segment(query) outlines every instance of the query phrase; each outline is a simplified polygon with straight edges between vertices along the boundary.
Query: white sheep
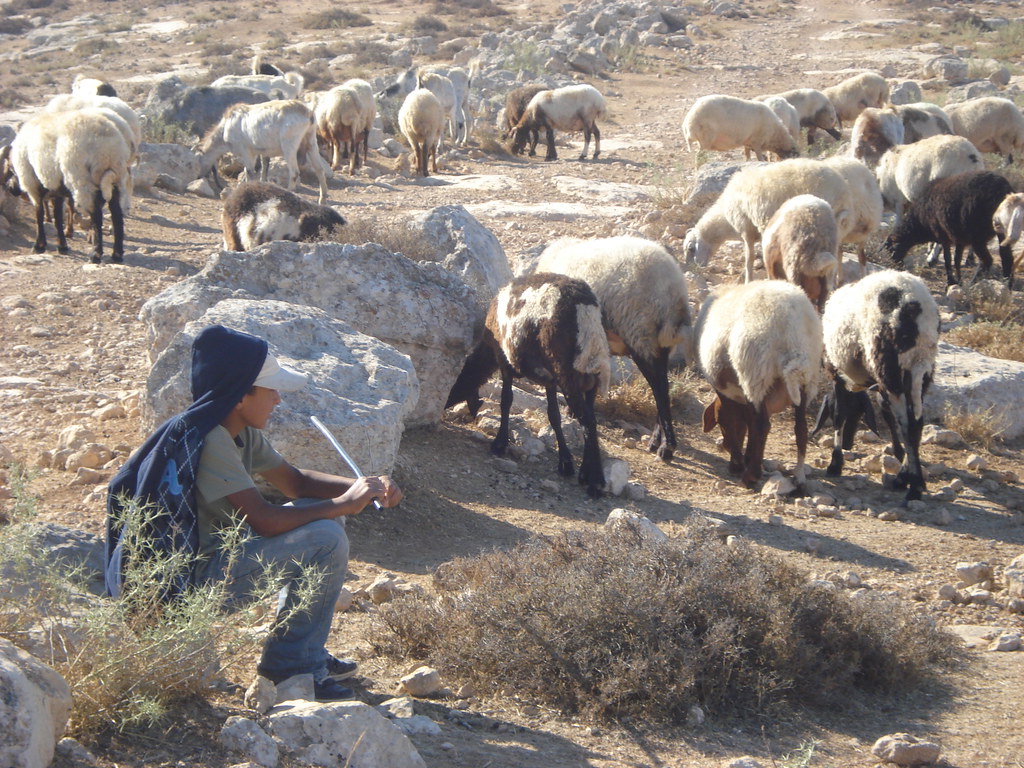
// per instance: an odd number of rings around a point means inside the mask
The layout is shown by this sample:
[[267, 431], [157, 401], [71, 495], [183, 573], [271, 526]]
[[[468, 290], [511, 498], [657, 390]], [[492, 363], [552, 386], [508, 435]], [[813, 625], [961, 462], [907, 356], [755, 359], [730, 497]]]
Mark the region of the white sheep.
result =
[[593, 86], [582, 84], [538, 92], [529, 102], [519, 122], [513, 130], [511, 150], [515, 154], [520, 154], [532, 134], [544, 130], [546, 134], [547, 151], [545, 161], [557, 160], [553, 134], [556, 129], [563, 132], [583, 131], [585, 142], [579, 160], [585, 160], [592, 134], [594, 138], [593, 160], [600, 155], [600, 132], [596, 120], [603, 119], [606, 113], [605, 98]]
[[877, 73], [866, 71], [845, 79], [836, 85], [821, 90], [829, 98], [836, 110], [837, 124], [841, 130], [843, 120], [850, 122], [856, 119], [862, 110], [868, 107], [881, 108], [889, 99], [889, 87], [887, 81]]
[[982, 152], [992, 152], [1006, 157], [1005, 165], [1010, 165], [1013, 161], [1013, 153], [1024, 151], [1024, 116], [1014, 102], [1008, 99], [999, 97], [982, 97], [946, 107], [955, 134], [966, 138]]
[[903, 119], [894, 107], [882, 109], [870, 107], [863, 110], [855, 120], [851, 131], [850, 150], [851, 155], [872, 169], [876, 167], [884, 153], [896, 145], [904, 143], [905, 131]]
[[40, 253], [46, 250], [46, 238], [43, 223], [43, 207], [46, 199], [53, 199], [54, 220], [58, 233], [60, 254], [69, 252], [63, 225], [64, 199], [70, 195], [80, 215], [91, 219], [94, 248], [91, 261], [98, 264], [103, 254], [102, 229], [102, 205], [107, 202], [110, 212], [114, 239], [111, 262], [123, 262], [124, 219], [120, 200], [129, 176], [130, 149], [119, 127], [109, 118], [107, 111], [83, 109], [69, 112], [42, 112], [25, 122], [7, 151], [11, 168], [17, 177], [18, 185], [29, 197], [36, 210], [37, 236], [33, 251]]
[[685, 116], [682, 124], [683, 134], [688, 148], [694, 150], [694, 145], [705, 150], [723, 151], [743, 147], [747, 160], [753, 150], [759, 160], [765, 160], [765, 153], [770, 151], [782, 159], [797, 156], [796, 143], [788, 129], [770, 107], [763, 103], [724, 95], [708, 95], [697, 99]]
[[773, 215], [763, 233], [762, 246], [765, 268], [769, 278], [786, 280], [801, 288], [820, 312], [824, 306], [837, 267], [838, 233], [835, 216], [831, 207], [826, 201], [813, 195], [804, 194], [788, 199]]
[[797, 462], [794, 474], [798, 488], [803, 489], [806, 483], [805, 457], [808, 438], [807, 408], [820, 386], [823, 345], [821, 320], [807, 296], [798, 287], [775, 280], [720, 287], [704, 301], [694, 328], [700, 364], [705, 376], [715, 391], [715, 398], [703, 411], [703, 430], [708, 433], [718, 424], [730, 456], [729, 471], [740, 474], [742, 483], [751, 488], [761, 478], [765, 445], [772, 415], [792, 405], [794, 409]]
[[346, 224], [345, 219], [330, 207], [309, 202], [276, 185], [257, 181], [246, 181], [236, 186], [225, 199], [222, 216], [223, 246], [226, 250], [247, 251], [261, 244], [275, 240], [310, 241], [329, 235], [335, 228]]
[[648, 448], [666, 462], [670, 460], [677, 446], [671, 411], [668, 383], [668, 357], [673, 347], [681, 344], [687, 353], [691, 344], [690, 319], [686, 282], [679, 264], [661, 245], [632, 235], [591, 240], [563, 239], [551, 243], [541, 254], [536, 271], [564, 274], [583, 280], [593, 289], [600, 303], [603, 322], [612, 355], [630, 355], [653, 391], [659, 422], [651, 434]]
[[[445, 121], [454, 140], [458, 133], [458, 120], [456, 95], [454, 85], [448, 77], [432, 71], [420, 71], [417, 80], [417, 87], [429, 90], [436, 96], [441, 105], [445, 117]], [[439, 139], [438, 152], [442, 147], [443, 133]]]
[[[839, 222], [840, 236], [840, 243], [856, 246], [862, 276], [866, 271], [866, 242], [878, 229], [881, 223], [883, 212], [883, 200], [879, 184], [871, 169], [853, 158], [838, 155], [824, 159], [824, 164], [833, 169], [846, 181], [849, 195], [849, 216]], [[842, 258], [841, 253], [836, 253], [841, 263]]]
[[896, 105], [894, 108], [901, 117], [904, 127], [904, 142], [910, 144], [931, 136], [940, 135], [950, 135], [954, 133], [950, 117], [942, 108], [935, 104], [927, 102], [917, 102], [903, 105]]
[[841, 139], [841, 134], [835, 127], [838, 121], [834, 105], [822, 91], [809, 88], [802, 88], [788, 91], [778, 94], [792, 105], [796, 110], [799, 116], [801, 126], [808, 128], [807, 140], [809, 145], [814, 143], [817, 128], [824, 130], [837, 141]]
[[302, 93], [305, 83], [303, 76], [297, 72], [287, 72], [283, 76], [269, 75], [228, 75], [220, 77], [211, 83], [211, 87], [217, 88], [228, 87], [244, 87], [253, 89], [261, 92], [272, 98], [297, 99]]
[[74, 79], [71, 86], [71, 93], [76, 95], [89, 96], [96, 96], [117, 97], [116, 91], [110, 83], [101, 79], [88, 77], [80, 73]]
[[376, 114], [371, 85], [365, 81], [353, 79], [333, 88], [318, 97], [315, 101], [314, 111], [318, 134], [332, 151], [331, 168], [338, 170], [343, 156], [349, 156], [349, 173], [353, 175], [359, 164], [359, 147], [363, 146], [363, 157], [365, 161], [367, 138]]
[[131, 146], [134, 157], [142, 140], [141, 120], [137, 112], [129, 105], [120, 98], [109, 96], [81, 94], [72, 93], [55, 96], [47, 103], [45, 110], [51, 112], [59, 112], [89, 108], [108, 109], [115, 113], [127, 125], [129, 132], [125, 137]]
[[413, 149], [417, 173], [424, 177], [428, 176], [428, 158], [432, 171], [437, 174], [436, 154], [441, 135], [444, 129], [445, 113], [441, 103], [431, 91], [425, 88], [417, 88], [406, 97], [399, 111], [398, 118], [400, 130]]
[[799, 142], [800, 136], [800, 117], [795, 108], [787, 100], [780, 96], [774, 95], [769, 95], [756, 98], [755, 100], [763, 103], [773, 111], [787, 129], [792, 137], [795, 145]]
[[815, 431], [820, 430], [829, 417], [834, 422], [835, 431], [831, 462], [826, 471], [829, 476], [840, 476], [844, 462], [843, 450], [851, 450], [859, 419], [863, 414], [872, 426], [874, 420], [868, 389], [877, 388], [882, 400], [882, 412], [891, 432], [893, 455], [904, 464], [894, 480], [897, 488], [907, 488], [906, 501], [920, 499], [925, 487], [919, 454], [920, 439], [923, 426], [923, 397], [934, 375], [939, 329], [939, 313], [933, 297], [921, 279], [905, 272], [886, 270], [865, 276], [857, 282], [840, 287], [828, 301], [822, 318], [826, 360], [833, 377], [833, 386], [822, 405]]
[[[753, 281], [753, 267], [756, 255], [755, 247], [771, 217], [785, 201], [799, 194], [813, 194], [831, 204], [838, 223], [850, 219], [850, 194], [847, 183], [839, 173], [821, 161], [798, 158], [767, 165], [745, 168], [734, 174], [719, 197], [685, 236], [684, 251], [686, 262], [706, 263], [724, 240], [741, 239], [745, 247], [745, 282]], [[840, 238], [847, 233], [840, 224]]]
[[1000, 241], [1000, 246], [1011, 246], [1016, 243], [1024, 232], [1024, 193], [1014, 193], [1006, 197], [998, 207], [993, 217], [993, 229]]
[[960, 136], [939, 135], [927, 138], [913, 144], [895, 146], [883, 156], [876, 170], [876, 174], [885, 205], [896, 213], [896, 223], [902, 218], [904, 206], [909, 202], [914, 202], [928, 183], [936, 179], [969, 171], [985, 170], [979, 151], [969, 140]]
[[269, 165], [266, 158], [282, 156], [288, 168], [287, 188], [292, 188], [299, 179], [299, 159], [316, 174], [320, 187], [319, 203], [324, 204], [328, 193], [327, 176], [332, 174], [331, 167], [321, 158], [317, 145], [314, 113], [302, 102], [295, 99], [254, 104], [236, 104], [228, 109], [218, 124], [211, 128], [199, 145], [200, 178], [209, 174], [220, 157], [229, 152], [239, 158], [245, 169], [242, 181], [254, 178], [257, 158], [264, 157], [261, 172], [262, 180], [267, 181]]

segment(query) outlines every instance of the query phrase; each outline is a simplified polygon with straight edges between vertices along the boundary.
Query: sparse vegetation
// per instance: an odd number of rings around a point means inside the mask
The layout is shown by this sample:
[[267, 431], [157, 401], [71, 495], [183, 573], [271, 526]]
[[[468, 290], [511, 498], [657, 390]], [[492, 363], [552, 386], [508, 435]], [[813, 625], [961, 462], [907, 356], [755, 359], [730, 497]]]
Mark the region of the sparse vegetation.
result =
[[75, 44], [72, 50], [75, 55], [81, 57], [87, 57], [99, 54], [110, 49], [113, 45], [112, 41], [104, 37], [96, 37], [83, 40]]
[[945, 340], [957, 345], [969, 347], [988, 356], [1020, 362], [1024, 363], [1024, 326], [1016, 322], [1003, 323], [990, 321], [980, 321], [952, 329], [945, 336]]
[[372, 26], [372, 21], [363, 14], [342, 8], [336, 7], [313, 13], [306, 17], [305, 27], [309, 29], [339, 29]]
[[1004, 414], [996, 410], [994, 406], [986, 408], [974, 408], [956, 409], [947, 404], [943, 416], [943, 423], [945, 427], [958, 433], [964, 440], [970, 444], [983, 447], [990, 452], [996, 444], [1002, 441], [1002, 437], [1006, 427], [1006, 419]]
[[446, 14], [461, 15], [468, 11], [477, 16], [484, 17], [492, 17], [508, 15], [508, 11], [495, 4], [492, 0], [435, 0], [432, 7], [433, 12]]
[[809, 583], [808, 577], [772, 554], [748, 545], [730, 547], [696, 526], [667, 544], [647, 544], [631, 533], [562, 534], [520, 546], [511, 551], [452, 561], [435, 572], [436, 595], [406, 599], [381, 607], [379, 651], [428, 661], [456, 680], [468, 681], [480, 692], [514, 691], [525, 699], [571, 714], [607, 720], [635, 719], [650, 723], [681, 722], [694, 704], [715, 716], [749, 716], [802, 706], [839, 707], [858, 691], [889, 693], [925, 681], [939, 666], [956, 658], [955, 642], [915, 611], [883, 597], [852, 596]]
[[361, 245], [367, 243], [376, 243], [395, 253], [400, 253], [416, 261], [436, 261], [443, 255], [436, 252], [426, 238], [421, 237], [418, 232], [408, 227], [404, 221], [387, 219], [382, 217], [353, 219], [345, 226], [335, 231], [330, 241]]
[[448, 31], [448, 26], [440, 19], [434, 16], [422, 15], [415, 17], [409, 26], [409, 32], [411, 36], [438, 36]]

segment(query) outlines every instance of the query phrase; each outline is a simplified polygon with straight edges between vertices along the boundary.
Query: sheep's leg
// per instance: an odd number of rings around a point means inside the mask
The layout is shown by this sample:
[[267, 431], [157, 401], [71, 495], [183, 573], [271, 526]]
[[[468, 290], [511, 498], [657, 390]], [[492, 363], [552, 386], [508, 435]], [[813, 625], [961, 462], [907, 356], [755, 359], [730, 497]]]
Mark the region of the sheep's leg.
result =
[[594, 404], [597, 390], [595, 385], [582, 395], [581, 399], [583, 403], [580, 418], [585, 429], [585, 438], [583, 455], [578, 480], [581, 485], [586, 485], [588, 494], [594, 498], [600, 497], [605, 486], [605, 482], [598, 441], [596, 416]]
[[530, 128], [529, 131], [530, 148], [527, 156], [532, 157], [536, 156], [536, 147], [539, 141], [540, 136], [539, 133], [539, 129]]
[[[972, 244], [973, 249], [977, 256], [979, 263], [979, 273], [989, 275], [994, 262], [986, 240], [980, 238]], [[1004, 261], [1002, 257], [1002, 246], [1000, 250], [1001, 261]], [[958, 271], [958, 280], [960, 276]]]
[[45, 200], [40, 199], [35, 208], [37, 228], [37, 238], [32, 250], [36, 253], [45, 252], [47, 244], [45, 230]]
[[1001, 262], [1002, 275], [1008, 282], [1008, 286], [1009, 290], [1013, 291], [1013, 271], [1014, 259], [1011, 246], [999, 244], [999, 251]]
[[596, 160], [600, 153], [600, 131], [596, 124], [592, 125], [592, 130], [594, 138], [594, 152], [592, 156], [592, 159]]
[[581, 154], [578, 160], [586, 160], [590, 142], [591, 132], [589, 128], [584, 127], [584, 136], [585, 140], [583, 149]]
[[758, 407], [748, 406], [752, 416], [748, 425], [747, 448], [744, 457], [744, 469], [740, 480], [748, 487], [753, 487], [760, 479], [762, 472], [762, 466], [765, 446], [770, 427], [770, 416], [767, 411], [766, 407], [763, 403]]
[[545, 161], [552, 161], [557, 159], [554, 140], [554, 130], [550, 126], [546, 128], [546, 136], [547, 150], [545, 158]]
[[509, 420], [513, 397], [512, 384], [513, 378], [511, 368], [505, 363], [501, 363], [502, 387], [500, 406], [500, 424], [499, 429], [491, 444], [491, 454], [498, 456], [504, 456], [507, 450], [509, 442]]
[[[920, 439], [923, 428], [923, 417], [915, 417], [912, 407], [912, 399], [906, 394], [892, 397], [893, 413], [903, 442], [906, 447], [905, 457], [900, 457], [902, 466], [895, 479], [894, 487], [898, 489], [907, 488], [905, 502], [920, 499], [925, 488], [919, 454]], [[904, 393], [911, 392], [911, 374], [908, 370], [903, 377]]]
[[[54, 198], [53, 203], [53, 209], [54, 223], [58, 237], [58, 253], [63, 254], [69, 254], [69, 249], [66, 237], [64, 216], [66, 212], [65, 207], [65, 198], [63, 196]], [[99, 223], [102, 225], [102, 215]]]
[[[557, 387], [553, 384], [547, 384], [546, 389], [548, 418], [556, 437], [558, 457], [558, 473], [567, 477], [572, 475], [575, 471], [574, 461], [570, 450], [565, 441], [561, 423], [561, 415], [557, 399]], [[582, 413], [571, 406], [572, 410], [579, 415]]]
[[111, 263], [122, 263], [124, 252], [124, 216], [121, 201], [121, 197], [120, 188], [115, 185], [111, 199], [108, 203], [111, 217], [113, 237], [114, 241], [111, 257]]
[[743, 239], [745, 250], [745, 278], [744, 282], [748, 283], [753, 281], [754, 262], [756, 257], [755, 244], [755, 238], [744, 233]]
[[74, 233], [74, 220], [75, 210], [73, 201], [71, 198], [67, 198], [67, 215], [64, 229], [66, 237], [69, 238], [73, 237]]
[[[437, 167], [437, 156], [438, 146], [432, 146], [429, 150], [431, 165], [431, 169], [435, 176], [438, 172]], [[426, 175], [426, 162], [424, 162], [424, 175]]]
[[955, 257], [955, 270], [956, 278], [954, 281], [954, 266], [951, 261], [950, 245], [942, 244], [944, 263], [947, 281], [947, 286], [958, 284], [960, 279], [960, 268], [962, 257], [963, 247], [959, 245], [956, 246]]
[[805, 463], [808, 440], [807, 413], [807, 394], [805, 390], [801, 390], [800, 402], [794, 406], [795, 410], [794, 416], [795, 420], [794, 426], [797, 449], [797, 463], [794, 473], [794, 477], [799, 491], [805, 494], [806, 478], [806, 467]]
[[104, 201], [101, 190], [97, 189], [94, 194], [93, 207], [91, 218], [92, 231], [94, 236], [94, 250], [91, 259], [92, 263], [97, 264], [101, 262], [103, 251], [103, 234], [102, 230], [103, 218], [103, 209]]
[[653, 431], [648, 446], [648, 450], [656, 453], [661, 460], [669, 462], [672, 458], [677, 442], [672, 420], [668, 381], [668, 349], [660, 348], [652, 360], [648, 360], [638, 355], [631, 355], [638, 368], [650, 386], [655, 400], [658, 419], [657, 425]]
[[884, 420], [890, 432], [891, 442], [893, 454], [901, 463], [906, 455], [901, 440], [901, 430], [898, 428], [891, 404], [891, 400], [894, 396], [887, 392], [883, 392], [881, 400], [881, 409]]

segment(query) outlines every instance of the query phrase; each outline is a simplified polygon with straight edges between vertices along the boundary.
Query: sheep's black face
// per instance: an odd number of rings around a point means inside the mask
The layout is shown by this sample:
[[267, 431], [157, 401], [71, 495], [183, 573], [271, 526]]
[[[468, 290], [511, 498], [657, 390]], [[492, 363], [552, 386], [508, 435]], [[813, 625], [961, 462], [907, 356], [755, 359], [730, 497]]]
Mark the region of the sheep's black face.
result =
[[511, 148], [511, 152], [516, 155], [521, 154], [525, 148], [528, 140], [529, 131], [524, 128], [518, 127], [513, 129]]

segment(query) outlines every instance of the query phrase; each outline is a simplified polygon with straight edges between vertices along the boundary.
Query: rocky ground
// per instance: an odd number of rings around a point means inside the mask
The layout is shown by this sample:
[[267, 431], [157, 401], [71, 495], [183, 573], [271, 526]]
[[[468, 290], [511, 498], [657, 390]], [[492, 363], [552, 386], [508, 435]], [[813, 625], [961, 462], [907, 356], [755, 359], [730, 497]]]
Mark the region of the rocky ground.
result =
[[[811, 450], [817, 500], [780, 500], [744, 489], [727, 476], [725, 456], [699, 426], [701, 387], [695, 384], [677, 415], [681, 448], [667, 467], [641, 448], [641, 418], [602, 418], [601, 443], [606, 454], [627, 461], [644, 498], [588, 500], [582, 489], [557, 477], [553, 455], [513, 466], [491, 460], [477, 428], [454, 419], [433, 430], [407, 432], [394, 474], [407, 492], [401, 509], [367, 513], [350, 521], [353, 587], [387, 574], [427, 586], [433, 569], [454, 557], [510, 546], [534, 535], [599, 526], [614, 507], [629, 506], [673, 536], [697, 515], [725, 520], [739, 535], [781, 552], [814, 575], [884, 591], [911, 601], [941, 624], [982, 635], [1024, 630], [1024, 619], [1006, 610], [1001, 569], [1024, 551], [1021, 443], [923, 448], [935, 495], [908, 511], [879, 483], [882, 445], [859, 443], [851, 477], [825, 478], [826, 447]], [[693, 11], [692, 48], [644, 47], [628, 66], [588, 79], [604, 93], [610, 106], [598, 162], [575, 162], [581, 137], [562, 137], [558, 163], [513, 158], [496, 148], [491, 128], [480, 130], [470, 147], [447, 153], [437, 178], [416, 181], [378, 153], [355, 178], [335, 177], [330, 198], [353, 221], [446, 204], [463, 204], [496, 234], [514, 266], [556, 235], [599, 236], [637, 230], [678, 250], [679, 237], [696, 215], [681, 205], [695, 176], [696, 159], [681, 146], [680, 121], [694, 98], [714, 91], [744, 96], [837, 82], [846, 70], [871, 66], [897, 79], [921, 79], [921, 65], [936, 49], [917, 49], [923, 6], [869, 2], [774, 3], [739, 3], [741, 15]], [[201, 268], [220, 242], [219, 200], [155, 190], [138, 195], [128, 226], [125, 265], [90, 265], [86, 240], [76, 234], [69, 256], [30, 253], [34, 234], [29, 206], [8, 204], [3, 212], [13, 225], [0, 239], [0, 448], [3, 464], [35, 467], [33, 485], [41, 517], [99, 535], [103, 529], [102, 483], [144, 436], [138, 403], [149, 369], [145, 334], [137, 313], [144, 300]], [[964, 768], [1021, 766], [1024, 738], [1017, 724], [1024, 653], [985, 652], [983, 641], [954, 679], [956, 694], [936, 706], [927, 692], [795, 721], [715, 723], [654, 733], [592, 727], [513, 699], [472, 703], [469, 712], [453, 718], [451, 702], [424, 703], [422, 711], [442, 723], [442, 735], [413, 739], [430, 768], [449, 766], [709, 766], [749, 753], [766, 763], [816, 741], [812, 765], [863, 766], [874, 764], [869, 747], [882, 734], [902, 729], [941, 743], [947, 764]], [[259, 44], [280, 62], [299, 64], [304, 44], [327, 42], [339, 52], [370, 48], [368, 40], [399, 47], [425, 6], [391, 1], [360, 9], [372, 26], [324, 30], [307, 28], [311, 7], [300, 1], [146, 5], [130, 0], [117, 4], [57, 3], [37, 11], [67, 38], [0, 37], [0, 96], [11, 120], [65, 88], [76, 72], [107, 77], [132, 104], [141, 105], [151, 79], [170, 70], [205, 78], [242, 66]], [[241, 709], [241, 694], [234, 690], [206, 708], [182, 712], [169, 729], [148, 739], [115, 739], [97, 749], [99, 765], [217, 765], [230, 763], [211, 738], [226, 715]], [[374, 703], [390, 695], [406, 667], [370, 654], [367, 615], [352, 611], [337, 623], [330, 646], [362, 661], [365, 700]], [[565, 9], [551, 0], [498, 3], [514, 15], [436, 14], [471, 40], [490, 31], [557, 20]], [[78, 474], [52, 467], [60, 431], [77, 424], [111, 452], [109, 467]], [[956, 563], [981, 561], [995, 566], [993, 600], [956, 605], [939, 588], [957, 583]], [[791, 421], [777, 416], [767, 455], [785, 463], [793, 457]], [[378, 61], [329, 70], [331, 79], [392, 76], [399, 68]], [[706, 275], [716, 282], [741, 275], [740, 248], [727, 247]], [[1024, 16], [1018, 2], [973, 6], [981, 15]], [[94, 51], [83, 42], [98, 30], [111, 41]], [[940, 273], [923, 273], [940, 296]], [[976, 453], [986, 466], [965, 464]], [[441, 57], [415, 55], [416, 64]]]

